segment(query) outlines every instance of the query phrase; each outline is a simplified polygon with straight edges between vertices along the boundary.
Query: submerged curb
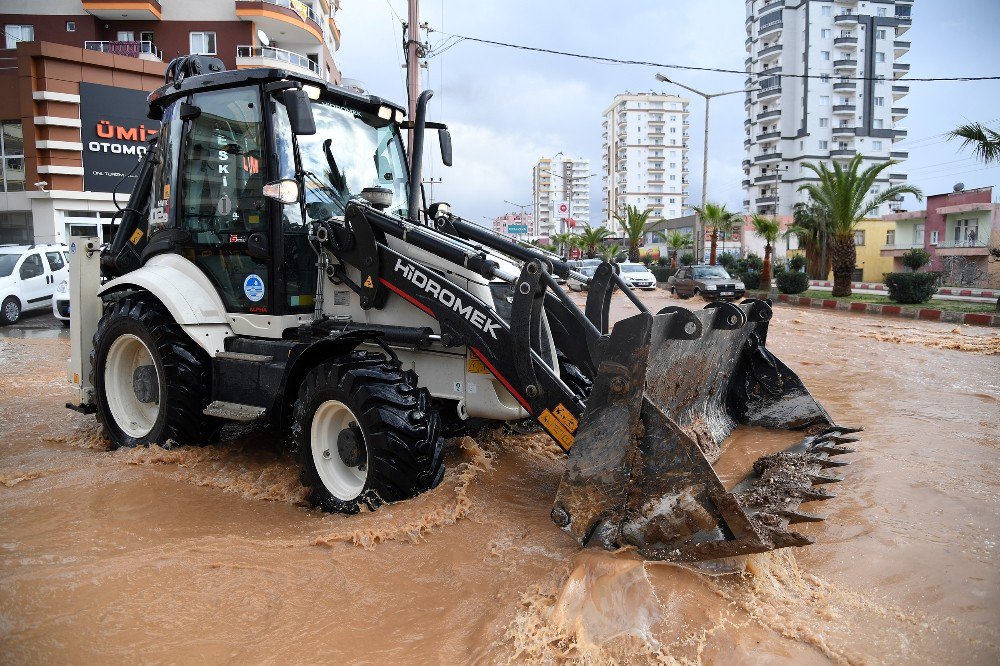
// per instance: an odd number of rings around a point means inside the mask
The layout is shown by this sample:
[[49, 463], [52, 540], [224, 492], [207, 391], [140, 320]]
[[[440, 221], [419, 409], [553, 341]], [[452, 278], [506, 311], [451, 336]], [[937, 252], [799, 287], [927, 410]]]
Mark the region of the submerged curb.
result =
[[955, 312], [929, 308], [906, 307], [898, 305], [889, 305], [807, 297], [785, 294], [770, 294], [762, 291], [751, 295], [756, 298], [771, 298], [776, 304], [823, 309], [832, 309], [879, 316], [890, 316], [913, 319], [919, 319], [1000, 328], [1000, 314]]

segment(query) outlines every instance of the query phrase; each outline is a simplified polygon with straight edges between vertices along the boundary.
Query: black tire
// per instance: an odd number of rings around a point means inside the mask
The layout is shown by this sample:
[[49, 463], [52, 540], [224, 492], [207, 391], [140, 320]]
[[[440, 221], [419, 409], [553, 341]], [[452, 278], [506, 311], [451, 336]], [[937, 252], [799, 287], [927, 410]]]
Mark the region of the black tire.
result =
[[7, 325], [15, 324], [20, 318], [21, 314], [21, 305], [18, 299], [13, 296], [8, 296], [0, 306], [0, 324]]
[[68, 320], [60, 320], [63, 327], [68, 328], [70, 327], [70, 320], [66, 319]]
[[[327, 512], [356, 513], [363, 503], [373, 510], [384, 503], [408, 499], [437, 486], [444, 475], [443, 446], [440, 415], [432, 406], [429, 391], [418, 386], [416, 373], [401, 370], [380, 354], [368, 352], [354, 352], [350, 356], [316, 367], [306, 375], [300, 387], [294, 409], [293, 437], [302, 468], [301, 482], [310, 489], [309, 502]], [[324, 483], [316, 465], [311, 434], [314, 417], [321, 405], [331, 401], [339, 402], [350, 410], [363, 444], [362, 450], [368, 455], [363, 488], [353, 497], [336, 497]], [[340, 453], [331, 446], [326, 452], [337, 457]]]
[[[93, 339], [90, 380], [95, 392], [98, 419], [111, 443], [112, 449], [172, 443], [181, 444], [209, 443], [220, 428], [220, 422], [202, 414], [211, 397], [211, 365], [207, 354], [188, 337], [162, 304], [149, 294], [130, 294], [107, 304]], [[150, 431], [144, 436], [133, 436], [125, 432], [115, 420], [108, 402], [105, 380], [108, 352], [115, 340], [127, 333], [143, 342], [151, 356], [156, 370], [158, 413]]]

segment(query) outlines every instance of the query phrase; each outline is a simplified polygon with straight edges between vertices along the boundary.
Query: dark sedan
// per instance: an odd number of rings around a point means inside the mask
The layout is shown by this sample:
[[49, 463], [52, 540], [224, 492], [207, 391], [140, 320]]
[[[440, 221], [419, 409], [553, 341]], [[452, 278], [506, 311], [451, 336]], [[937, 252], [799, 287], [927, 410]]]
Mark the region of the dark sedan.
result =
[[709, 301], [720, 300], [735, 300], [745, 296], [745, 286], [741, 280], [731, 277], [724, 267], [707, 265], [683, 266], [672, 276], [668, 280], [668, 290], [672, 293], [684, 298], [699, 296]]

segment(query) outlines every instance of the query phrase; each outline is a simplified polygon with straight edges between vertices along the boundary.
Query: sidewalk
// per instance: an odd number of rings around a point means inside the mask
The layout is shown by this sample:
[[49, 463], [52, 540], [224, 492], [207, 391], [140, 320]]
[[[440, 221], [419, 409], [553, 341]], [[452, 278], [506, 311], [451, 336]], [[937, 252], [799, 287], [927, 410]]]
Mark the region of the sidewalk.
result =
[[[1000, 290], [992, 289], [948, 287], [943, 287], [937, 290], [936, 294], [942, 296], [965, 297], [992, 299], [1000, 298]], [[876, 283], [852, 282], [852, 290], [878, 292], [887, 292], [884, 284]], [[832, 288], [833, 284], [832, 281], [811, 280], [809, 286], [823, 288]]]
[[771, 298], [773, 302], [794, 306], [845, 311], [882, 316], [890, 316], [914, 319], [920, 319], [1000, 328], [1000, 314], [956, 312], [918, 306], [900, 305], [892, 305], [803, 297], [794, 295], [757, 292], [748, 296], [761, 299]]

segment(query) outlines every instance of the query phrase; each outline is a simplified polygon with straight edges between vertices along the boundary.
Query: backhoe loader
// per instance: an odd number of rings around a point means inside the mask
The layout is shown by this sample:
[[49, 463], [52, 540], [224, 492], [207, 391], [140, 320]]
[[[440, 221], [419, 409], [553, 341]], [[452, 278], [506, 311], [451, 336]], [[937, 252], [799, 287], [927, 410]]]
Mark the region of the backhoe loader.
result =
[[[765, 348], [771, 304], [763, 299], [712, 303], [700, 311], [671, 306], [652, 313], [624, 282], [615, 263], [602, 263], [590, 277], [574, 272], [567, 261], [464, 220], [441, 201], [425, 206], [420, 186], [425, 134], [437, 130], [443, 162], [451, 166], [451, 140], [446, 126], [426, 120], [430, 90], [421, 94], [413, 120], [389, 101], [279, 69], [226, 70], [214, 57], [184, 56], [169, 64], [164, 85], [150, 94], [148, 115], [162, 125], [137, 167], [138, 177], [112, 243], [101, 248], [96, 238], [73, 237], [71, 248], [72, 409], [95, 413], [113, 447], [207, 443], [226, 421], [265, 421], [280, 433], [291, 433], [311, 502], [327, 511], [350, 513], [413, 497], [441, 482], [443, 438], [475, 423], [532, 420], [568, 453], [551, 520], [583, 545], [635, 548], [647, 558], [681, 561], [710, 560], [812, 542], [788, 525], [821, 518], [800, 510], [800, 504], [833, 497], [818, 485], [840, 480], [828, 472], [855, 430], [838, 426], [789, 368]], [[712, 466], [736, 425], [802, 430], [806, 438], [794, 448], [759, 459], [742, 483], [727, 490]], [[616, 289], [639, 311], [610, 327], [609, 308]], [[569, 277], [587, 286], [586, 306], [581, 310], [558, 284]], [[413, 130], [410, 160], [403, 147], [402, 130]]]

